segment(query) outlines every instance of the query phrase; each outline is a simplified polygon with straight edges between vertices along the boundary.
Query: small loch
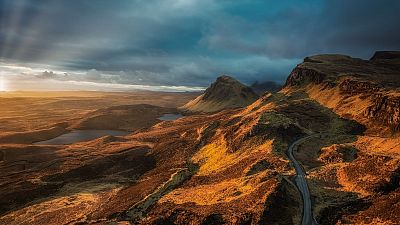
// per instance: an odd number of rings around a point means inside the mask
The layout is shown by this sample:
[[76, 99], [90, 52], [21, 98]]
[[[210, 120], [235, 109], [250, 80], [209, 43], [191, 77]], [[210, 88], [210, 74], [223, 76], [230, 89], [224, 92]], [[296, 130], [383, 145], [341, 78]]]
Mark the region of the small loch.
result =
[[105, 136], [111, 135], [112, 136], [124, 136], [129, 134], [130, 133], [125, 131], [111, 130], [75, 130], [68, 133], [59, 136], [55, 138], [44, 141], [33, 143], [36, 145], [65, 145], [80, 142], [92, 140]]
[[165, 114], [157, 119], [160, 119], [158, 120], [167, 121], [171, 121], [184, 117], [183, 115], [179, 114]]

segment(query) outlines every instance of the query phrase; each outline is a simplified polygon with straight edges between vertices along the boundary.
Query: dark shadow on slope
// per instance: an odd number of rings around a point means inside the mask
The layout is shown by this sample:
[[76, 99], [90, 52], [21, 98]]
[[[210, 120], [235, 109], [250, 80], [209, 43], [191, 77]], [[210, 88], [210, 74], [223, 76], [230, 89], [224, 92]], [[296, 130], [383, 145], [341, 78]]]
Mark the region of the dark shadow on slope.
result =
[[[42, 185], [38, 185], [32, 186], [29, 190], [21, 189], [3, 196], [0, 201], [1, 208], [0, 209], [0, 214], [3, 215], [12, 210], [17, 210], [32, 204], [35, 204], [52, 199], [54, 195], [58, 195], [55, 197], [61, 197], [65, 194], [71, 195], [88, 191], [83, 188], [75, 188], [67, 193], [59, 193], [61, 188], [68, 184], [77, 184], [85, 182], [104, 183], [120, 183], [120, 179], [125, 181], [129, 180], [133, 182], [146, 172], [155, 167], [155, 160], [147, 155], [148, 149], [143, 147], [135, 148], [111, 155], [103, 157], [90, 161], [79, 167], [66, 172], [47, 176], [42, 179], [44, 181]], [[21, 185], [28, 185], [26, 183]]]
[[260, 225], [293, 225], [294, 223], [293, 218], [301, 213], [301, 204], [299, 196], [297, 196], [297, 191], [293, 186], [283, 179], [280, 185], [273, 194], [269, 197], [265, 203], [265, 207], [264, 211], [261, 216]]
[[[366, 199], [357, 199], [357, 194], [355, 193], [351, 193], [353, 200], [341, 204], [331, 205], [323, 209], [316, 218], [318, 224], [331, 225], [337, 224], [337, 223], [344, 215], [348, 215], [355, 214], [360, 211], [364, 210], [371, 206], [371, 202]], [[342, 192], [336, 190], [336, 194], [338, 195]], [[346, 192], [346, 194], [351, 194], [348, 192]]]

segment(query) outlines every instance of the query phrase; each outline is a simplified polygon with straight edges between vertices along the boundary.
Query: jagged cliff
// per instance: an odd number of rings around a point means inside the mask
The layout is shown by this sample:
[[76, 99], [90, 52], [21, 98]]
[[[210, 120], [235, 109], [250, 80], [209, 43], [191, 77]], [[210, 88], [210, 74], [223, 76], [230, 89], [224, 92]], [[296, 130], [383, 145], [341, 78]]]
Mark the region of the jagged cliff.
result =
[[342, 55], [318, 55], [305, 58], [303, 63], [296, 66], [287, 79], [285, 86], [286, 91], [301, 89], [305, 89], [311, 98], [332, 109], [341, 116], [353, 118], [368, 127], [372, 131], [383, 131], [381, 133], [388, 133], [399, 132], [400, 126], [400, 52], [390, 51], [392, 52], [376, 52], [370, 60], [364, 60]]

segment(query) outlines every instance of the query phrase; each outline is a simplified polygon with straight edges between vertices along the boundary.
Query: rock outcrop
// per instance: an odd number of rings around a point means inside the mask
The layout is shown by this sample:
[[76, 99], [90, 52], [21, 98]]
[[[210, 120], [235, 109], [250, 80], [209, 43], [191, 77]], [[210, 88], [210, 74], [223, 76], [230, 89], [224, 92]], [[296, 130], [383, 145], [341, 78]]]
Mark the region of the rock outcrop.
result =
[[374, 119], [382, 124], [386, 124], [391, 126], [394, 131], [400, 131], [400, 95], [396, 96], [378, 94], [373, 96], [374, 102], [364, 110], [364, 116], [368, 118]]
[[230, 108], [235, 108], [244, 107], [252, 103], [257, 100], [258, 96], [252, 89], [246, 86], [235, 79], [229, 76], [224, 75], [217, 78], [215, 82], [201, 95], [195, 99], [189, 102], [180, 109], [191, 112], [215, 112]]
[[306, 89], [311, 98], [332, 109], [340, 115], [353, 118], [370, 128], [377, 130], [383, 130], [392, 132], [398, 132], [400, 128], [400, 52], [392, 51], [388, 52], [384, 51], [380, 51], [375, 53], [373, 57], [369, 60], [364, 60], [342, 55], [319, 55], [308, 57], [292, 71], [286, 82], [285, 86], [286, 90]]
[[[21, 144], [0, 142], [0, 224], [183, 224], [301, 224], [303, 200], [294, 182], [298, 177], [287, 155], [289, 146], [297, 145], [294, 156], [306, 174], [313, 214], [318, 224], [396, 224], [400, 217], [400, 156], [399, 151], [400, 136], [386, 137], [364, 134], [366, 125], [370, 131], [384, 131], [387, 126], [399, 131], [399, 90], [394, 53], [380, 53], [372, 60], [362, 60], [340, 55], [324, 55], [309, 57], [292, 71], [283, 90], [277, 93], [267, 93], [248, 106], [240, 109], [231, 109], [249, 104], [257, 98], [252, 90], [230, 77], [222, 76], [199, 97], [186, 105], [186, 109], [207, 112], [227, 109], [217, 113], [189, 115], [177, 120], [158, 123], [158, 117], [165, 113], [173, 113], [177, 109], [141, 104], [143, 98], [139, 96], [138, 104], [114, 105], [114, 94], [111, 105], [106, 106], [89, 98], [91, 104], [100, 105], [95, 109], [78, 111], [71, 127], [84, 129], [123, 129], [135, 132], [123, 137], [106, 137], [90, 141], [61, 146]], [[71, 122], [46, 130], [38, 130], [28, 136], [40, 137], [53, 130], [62, 132], [71, 126]], [[26, 109], [26, 113], [37, 113], [44, 119], [50, 113]], [[312, 134], [302, 144], [295, 141]], [[178, 102], [177, 96], [168, 101]], [[17, 133], [20, 139], [25, 133]], [[131, 98], [131, 93], [124, 98]]]

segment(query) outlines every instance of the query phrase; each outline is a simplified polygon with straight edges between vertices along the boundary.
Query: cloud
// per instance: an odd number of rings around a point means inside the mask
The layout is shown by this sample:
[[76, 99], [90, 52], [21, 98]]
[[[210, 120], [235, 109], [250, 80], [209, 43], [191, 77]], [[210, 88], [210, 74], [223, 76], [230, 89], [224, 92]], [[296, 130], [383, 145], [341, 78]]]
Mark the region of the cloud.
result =
[[45, 71], [41, 74], [36, 76], [37, 78], [46, 79], [53, 79], [57, 78], [57, 75], [52, 71]]
[[98, 81], [103, 79], [102, 74], [95, 69], [90, 69], [90, 70], [86, 72], [86, 74], [84, 78], [90, 81]]
[[[150, 0], [146, 1], [128, 0], [111, 1], [107, 0], [89, 1], [74, 0], [62, 1], [20, 1], [0, 0], [0, 58], [26, 65], [41, 64], [38, 71], [29, 74], [47, 79], [83, 81], [106, 83], [153, 85], [171, 85], [206, 86], [219, 74], [230, 74], [246, 83], [268, 80], [283, 82], [292, 68], [306, 56], [313, 54], [328, 53], [342, 53], [365, 58], [369, 58], [375, 50], [400, 49], [400, 32], [398, 28], [400, 1], [394, 0], [357, 0], [351, 1], [307, 0], [303, 1], [291, 0], [273, 1], [265, 0], [243, 1], [211, 0]], [[55, 74], [41, 74], [45, 70], [51, 70]]]
[[[264, 18], [255, 20], [251, 16], [225, 15], [210, 26], [200, 42], [210, 49], [229, 52], [233, 54], [242, 54], [263, 55], [272, 58], [302, 58], [311, 54], [332, 53], [342, 53], [367, 58], [377, 49], [399, 49], [400, 30], [398, 29], [397, 22], [400, 18], [396, 11], [400, 6], [400, 1], [388, 0], [382, 2], [372, 1], [340, 1], [307, 1], [303, 2], [283, 1], [284, 6], [277, 7], [272, 14], [265, 13]], [[254, 10], [263, 10], [268, 11], [268, 2], [263, 7]]]
[[[160, 91], [178, 92], [195, 91], [201, 91], [205, 89], [205, 87], [197, 86], [173, 85], [148, 85], [136, 83], [122, 83], [114, 82], [112, 79], [122, 80], [121, 82], [125, 79], [124, 76], [129, 76], [123, 72], [116, 74], [107, 74], [96, 70], [82, 71], [78, 71], [67, 73], [60, 71], [55, 72], [46, 70], [46, 71], [38, 73], [40, 65], [34, 65], [37, 67], [31, 67], [15, 64], [0, 62], [0, 76], [4, 82], [7, 82], [7, 89], [14, 91], [18, 90], [39, 91], [37, 90], [46, 91], [83, 90], [96, 91], [133, 91], [137, 90]], [[87, 77], [84, 75], [90, 75]]]

